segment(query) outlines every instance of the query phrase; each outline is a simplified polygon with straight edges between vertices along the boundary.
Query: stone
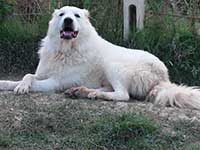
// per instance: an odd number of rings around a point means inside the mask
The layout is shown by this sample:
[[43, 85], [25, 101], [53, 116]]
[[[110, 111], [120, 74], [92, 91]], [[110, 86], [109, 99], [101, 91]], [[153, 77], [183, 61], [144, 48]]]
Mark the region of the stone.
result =
[[[139, 30], [143, 29], [144, 23], [145, 4], [145, 0], [123, 0], [123, 6], [124, 22], [124, 40], [128, 40], [129, 35], [130, 31], [130, 22], [135, 22], [136, 24], [136, 29], [140, 29]], [[134, 12], [130, 11], [130, 7], [131, 8], [133, 7], [137, 8], [135, 9], [136, 11]], [[131, 15], [135, 15], [135, 19], [137, 20], [129, 20], [132, 18]], [[135, 14], [130, 14], [132, 13], [137, 13]]]

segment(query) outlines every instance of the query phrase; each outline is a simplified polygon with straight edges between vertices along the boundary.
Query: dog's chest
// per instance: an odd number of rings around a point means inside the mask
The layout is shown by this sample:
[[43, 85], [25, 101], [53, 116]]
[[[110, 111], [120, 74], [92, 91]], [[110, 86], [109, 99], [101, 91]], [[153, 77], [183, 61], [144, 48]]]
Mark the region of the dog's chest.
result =
[[86, 64], [77, 65], [77, 66], [66, 67], [60, 75], [59, 80], [63, 81], [63, 84], [69, 87], [65, 87], [68, 88], [76, 86], [86, 86], [89, 88], [96, 88], [100, 87], [100, 86], [102, 82], [103, 77], [103, 73], [101, 67], [97, 65], [92, 65], [88, 63], [84, 63]]
[[103, 76], [103, 72], [99, 61], [97, 57], [93, 56], [91, 55], [93, 54], [88, 54], [84, 53], [84, 54], [77, 53], [69, 54], [71, 53], [66, 53], [58, 52], [54, 57], [50, 57], [45, 60], [41, 60], [43, 65], [42, 70], [38, 70], [39, 75], [40, 74], [48, 74], [48, 77], [52, 77], [56, 79], [62, 83], [59, 83], [68, 88], [76, 86], [85, 86], [93, 88], [96, 88], [100, 86], [102, 81]]

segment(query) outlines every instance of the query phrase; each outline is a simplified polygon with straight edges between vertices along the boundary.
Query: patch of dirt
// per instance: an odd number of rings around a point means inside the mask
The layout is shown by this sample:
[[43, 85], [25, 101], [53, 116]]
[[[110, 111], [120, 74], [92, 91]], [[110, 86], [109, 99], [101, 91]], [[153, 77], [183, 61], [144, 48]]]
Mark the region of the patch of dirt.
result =
[[[195, 110], [183, 109], [163, 107], [154, 106], [153, 104], [149, 103], [141, 102], [137, 101], [125, 102], [114, 102], [99, 100], [77, 99], [73, 99], [65, 98], [63, 93], [33, 93], [26, 95], [16, 95], [12, 92], [0, 92], [0, 131], [4, 130], [8, 124], [14, 126], [20, 126], [20, 121], [23, 120], [23, 116], [33, 109], [40, 109], [53, 108], [55, 105], [60, 106], [65, 106], [67, 110], [70, 105], [77, 107], [73, 111], [78, 111], [85, 110], [90, 111], [96, 115], [100, 115], [105, 112], [110, 113], [114, 113], [133, 112], [140, 115], [148, 116], [156, 120], [164, 126], [166, 130], [170, 130], [170, 124], [174, 122], [179, 120], [191, 122], [200, 122], [200, 111]], [[4, 123], [8, 121], [11, 123]]]

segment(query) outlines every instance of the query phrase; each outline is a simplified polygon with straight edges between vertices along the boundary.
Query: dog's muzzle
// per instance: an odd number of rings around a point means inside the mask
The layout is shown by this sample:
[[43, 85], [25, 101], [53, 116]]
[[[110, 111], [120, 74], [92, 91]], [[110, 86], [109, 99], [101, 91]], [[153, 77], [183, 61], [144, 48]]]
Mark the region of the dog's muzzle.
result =
[[60, 38], [69, 40], [77, 37], [79, 32], [74, 30], [73, 20], [70, 18], [66, 18], [64, 19], [63, 28], [60, 32]]

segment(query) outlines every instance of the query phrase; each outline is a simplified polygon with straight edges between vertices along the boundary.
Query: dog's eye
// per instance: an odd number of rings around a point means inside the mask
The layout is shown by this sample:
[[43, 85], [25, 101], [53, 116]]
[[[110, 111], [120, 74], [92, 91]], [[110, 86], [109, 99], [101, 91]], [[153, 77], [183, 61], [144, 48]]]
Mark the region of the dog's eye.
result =
[[60, 13], [59, 16], [63, 16], [64, 14], [65, 13]]
[[75, 14], [75, 17], [80, 18], [80, 15], [79, 14]]

